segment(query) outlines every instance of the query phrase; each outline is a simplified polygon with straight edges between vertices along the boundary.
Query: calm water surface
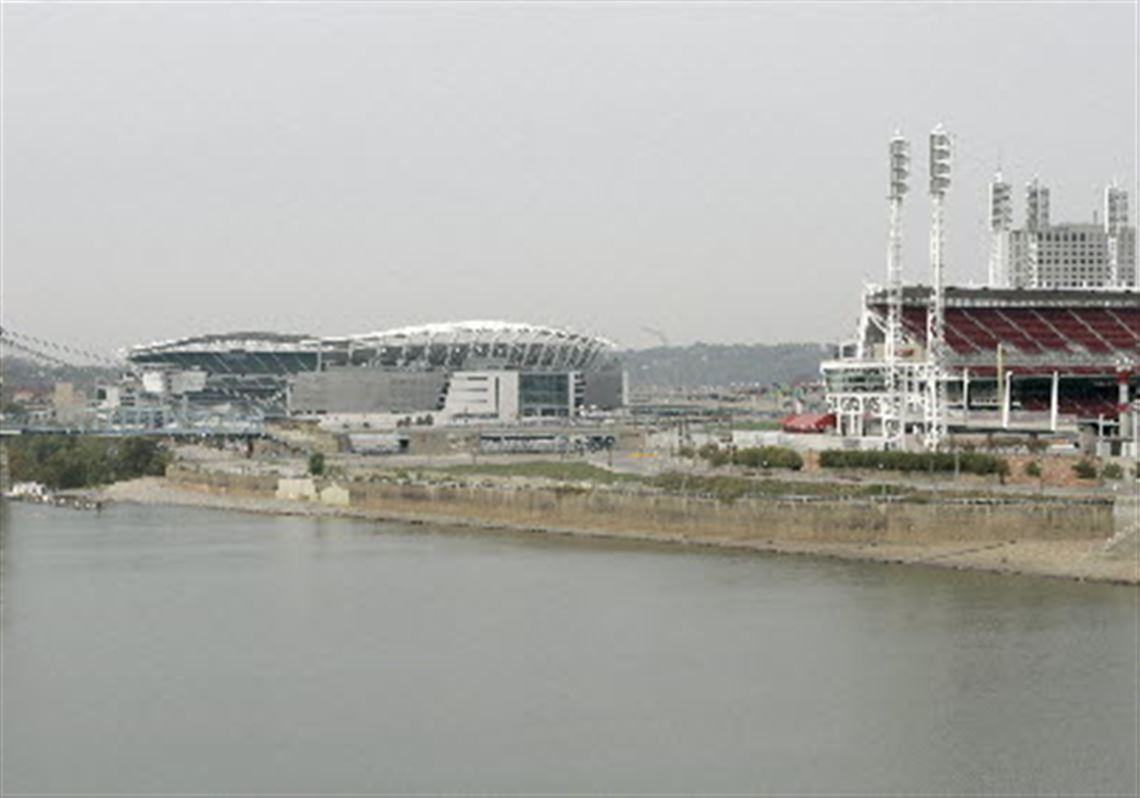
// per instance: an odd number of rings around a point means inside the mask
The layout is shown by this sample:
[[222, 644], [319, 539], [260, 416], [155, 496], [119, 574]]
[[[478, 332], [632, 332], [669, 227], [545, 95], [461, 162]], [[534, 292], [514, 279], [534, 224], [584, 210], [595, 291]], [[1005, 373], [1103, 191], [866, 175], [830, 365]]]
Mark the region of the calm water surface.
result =
[[369, 793], [436, 792], [1135, 793], [1137, 786], [1137, 590], [1131, 588], [894, 567], [334, 520], [271, 517], [171, 508], [117, 507], [97, 514], [18, 505], [2, 509], [3, 792], [16, 793]]

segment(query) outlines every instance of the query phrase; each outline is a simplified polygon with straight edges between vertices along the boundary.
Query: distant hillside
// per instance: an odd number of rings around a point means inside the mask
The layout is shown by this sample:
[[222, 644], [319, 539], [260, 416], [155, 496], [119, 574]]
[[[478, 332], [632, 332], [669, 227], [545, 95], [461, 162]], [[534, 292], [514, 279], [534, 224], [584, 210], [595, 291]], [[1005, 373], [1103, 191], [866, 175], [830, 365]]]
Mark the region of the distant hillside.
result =
[[785, 383], [819, 379], [819, 362], [833, 355], [834, 347], [818, 344], [709, 344], [699, 343], [689, 346], [675, 346], [625, 351], [621, 355], [633, 386], [652, 385], [666, 387], [721, 386], [737, 383]]
[[17, 389], [26, 388], [37, 390], [49, 390], [58, 382], [69, 382], [84, 390], [92, 388], [98, 383], [113, 381], [120, 374], [117, 368], [102, 366], [69, 366], [46, 364], [23, 357], [5, 353], [0, 360], [0, 374], [5, 394]]

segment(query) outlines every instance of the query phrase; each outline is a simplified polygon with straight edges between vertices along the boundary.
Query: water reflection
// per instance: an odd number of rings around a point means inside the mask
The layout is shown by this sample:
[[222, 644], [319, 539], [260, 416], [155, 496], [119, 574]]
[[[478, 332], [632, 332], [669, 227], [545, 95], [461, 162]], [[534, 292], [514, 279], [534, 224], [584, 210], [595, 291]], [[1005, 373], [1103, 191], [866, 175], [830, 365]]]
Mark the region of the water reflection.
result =
[[7, 553], [7, 544], [8, 530], [10, 522], [9, 501], [0, 496], [0, 629], [3, 629], [6, 612], [5, 589], [4, 591]]
[[101, 515], [17, 507], [5, 527], [5, 592], [18, 601], [20, 622], [6, 625], [4, 653], [5, 789], [32, 792], [797, 792], [1128, 792], [1136, 788], [1134, 746], [1135, 591], [1129, 588], [832, 561], [318, 519], [260, 517], [207, 511], [115, 507]]

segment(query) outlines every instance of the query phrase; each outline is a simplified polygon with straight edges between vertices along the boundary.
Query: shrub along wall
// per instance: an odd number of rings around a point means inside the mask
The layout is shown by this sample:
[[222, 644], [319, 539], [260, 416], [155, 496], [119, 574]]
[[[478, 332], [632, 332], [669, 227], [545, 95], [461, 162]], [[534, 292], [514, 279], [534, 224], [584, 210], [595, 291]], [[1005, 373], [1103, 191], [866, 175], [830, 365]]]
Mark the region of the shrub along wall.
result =
[[1010, 470], [1008, 462], [1004, 458], [976, 452], [962, 452], [956, 453], [936, 452], [868, 451], [827, 450], [819, 454], [819, 463], [822, 468], [841, 468], [880, 469], [904, 472], [953, 472], [958, 469], [961, 473], [981, 475], [1008, 475]]
[[731, 464], [751, 468], [777, 468], [797, 470], [803, 469], [804, 461], [800, 453], [790, 448], [771, 446], [736, 449], [727, 448], [723, 449], [714, 444], [706, 444], [696, 451], [697, 455], [714, 467]]
[[802, 456], [796, 451], [789, 448], [770, 446], [756, 448], [747, 448], [736, 450], [733, 454], [732, 460], [734, 464], [751, 468], [783, 468], [797, 471], [803, 468], [804, 462]]

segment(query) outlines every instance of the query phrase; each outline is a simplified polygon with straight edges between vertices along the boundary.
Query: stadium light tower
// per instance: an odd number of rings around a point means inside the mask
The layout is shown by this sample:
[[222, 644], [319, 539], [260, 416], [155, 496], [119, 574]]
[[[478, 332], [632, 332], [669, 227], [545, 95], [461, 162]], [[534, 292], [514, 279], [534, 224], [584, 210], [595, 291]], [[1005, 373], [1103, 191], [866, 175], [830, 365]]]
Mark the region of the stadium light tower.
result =
[[937, 449], [944, 439], [946, 432], [946, 388], [944, 376], [945, 350], [944, 233], [944, 200], [950, 184], [951, 164], [951, 138], [939, 124], [931, 133], [929, 139], [929, 190], [932, 200], [932, 215], [930, 235], [930, 257], [932, 273], [931, 297], [927, 320], [927, 382], [925, 443], [928, 449]]
[[1041, 184], [1039, 177], [1035, 176], [1026, 186], [1026, 229], [1032, 232], [1046, 231], [1050, 225], [1050, 189], [1046, 186]]
[[886, 400], [882, 409], [882, 433], [885, 445], [889, 448], [900, 446], [906, 433], [902, 416], [905, 406], [904, 387], [899, 365], [899, 356], [902, 343], [902, 202], [907, 191], [910, 166], [910, 144], [897, 132], [889, 143], [889, 234], [887, 260], [887, 319], [884, 346], [884, 357], [886, 368]]
[[1042, 286], [1041, 257], [1040, 253], [1042, 236], [1050, 226], [1050, 189], [1041, 183], [1037, 175], [1026, 186], [1026, 217], [1025, 228], [1028, 233], [1026, 244], [1024, 282], [1030, 287], [1038, 288]]
[[1012, 226], [1013, 211], [1012, 194], [1012, 185], [1003, 181], [1000, 169], [995, 174], [989, 186], [991, 246], [988, 283], [990, 288], [1009, 287], [1009, 232]]
[[1104, 226], [1108, 237], [1107, 241], [1109, 265], [1109, 280], [1111, 285], [1121, 287], [1125, 285], [1121, 271], [1121, 254], [1120, 237], [1122, 229], [1128, 225], [1128, 192], [1119, 186], [1114, 180], [1104, 191]]

